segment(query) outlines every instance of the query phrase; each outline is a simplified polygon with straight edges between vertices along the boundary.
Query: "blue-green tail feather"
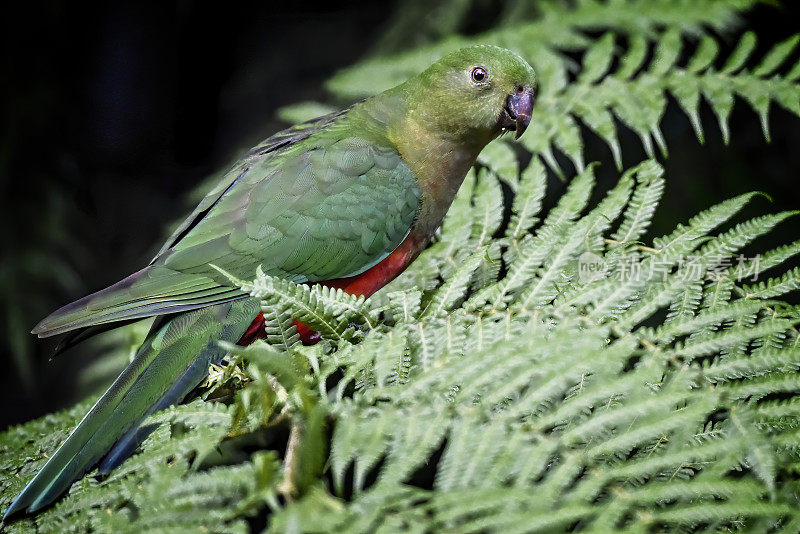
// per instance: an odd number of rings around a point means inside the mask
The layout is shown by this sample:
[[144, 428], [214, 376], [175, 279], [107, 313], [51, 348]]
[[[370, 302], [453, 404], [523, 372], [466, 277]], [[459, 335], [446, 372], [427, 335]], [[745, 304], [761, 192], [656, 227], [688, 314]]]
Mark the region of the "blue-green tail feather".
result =
[[98, 401], [11, 505], [5, 514], [4, 519], [20, 511], [34, 512], [51, 503], [71, 485], [73, 481], [90, 469], [111, 450], [100, 468], [106, 473], [123, 462], [147, 434], [140, 431], [139, 426], [148, 415], [178, 402], [201, 381], [207, 372], [209, 363], [217, 361], [225, 354], [217, 342], [221, 340], [235, 342], [242, 336], [259, 311], [259, 302], [250, 297], [175, 315], [158, 326], [145, 341], [132, 362]]
[[186, 396], [190, 392], [201, 383], [206, 376], [210, 364], [218, 364], [225, 353], [213, 341], [206, 348], [188, 367], [183, 374], [152, 408], [147, 411], [140, 421], [129, 430], [115, 444], [99, 465], [98, 470], [99, 474], [104, 475], [109, 473], [124, 462], [133, 452], [155, 429], [157, 425], [150, 425], [142, 426], [142, 422], [150, 415], [156, 413], [182, 401]]

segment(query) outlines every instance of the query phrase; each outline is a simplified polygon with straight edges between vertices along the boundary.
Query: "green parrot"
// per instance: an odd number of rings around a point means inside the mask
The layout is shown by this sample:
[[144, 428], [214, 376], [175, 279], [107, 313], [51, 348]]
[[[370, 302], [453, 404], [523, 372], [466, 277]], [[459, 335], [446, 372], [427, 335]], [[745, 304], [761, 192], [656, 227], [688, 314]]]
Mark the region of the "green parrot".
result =
[[[32, 329], [40, 338], [68, 333], [56, 350], [60, 351], [96, 333], [139, 319], [156, 316], [151, 330], [132, 361], [10, 506], [4, 517], [23, 510], [34, 512], [54, 501], [70, 484], [99, 462], [99, 475], [110, 472], [135, 450], [149, 430], [139, 427], [146, 416], [179, 402], [205, 378], [210, 364], [218, 362], [226, 354], [217, 341], [249, 343], [264, 329], [259, 302], [236, 287], [217, 268], [244, 280], [253, 279], [259, 265], [266, 274], [300, 283], [318, 283], [341, 288], [350, 294], [369, 296], [400, 274], [423, 251], [442, 221], [467, 173], [484, 147], [504, 131], [515, 131], [517, 139], [530, 123], [535, 87], [535, 74], [527, 62], [509, 50], [483, 44], [454, 51], [400, 85], [340, 111], [279, 132], [249, 151], [235, 163], [171, 236], [148, 266], [115, 284], [55, 311]], [[302, 340], [313, 343], [316, 333], [298, 323]]]

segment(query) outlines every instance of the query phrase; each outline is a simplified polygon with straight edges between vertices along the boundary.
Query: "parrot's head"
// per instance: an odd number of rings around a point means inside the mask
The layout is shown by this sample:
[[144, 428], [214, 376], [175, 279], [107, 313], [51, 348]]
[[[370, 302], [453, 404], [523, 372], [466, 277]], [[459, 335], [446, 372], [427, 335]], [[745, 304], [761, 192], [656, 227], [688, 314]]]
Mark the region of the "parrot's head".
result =
[[416, 82], [419, 96], [413, 104], [426, 121], [434, 122], [438, 128], [455, 136], [487, 142], [505, 131], [515, 131], [515, 137], [519, 138], [530, 123], [536, 87], [536, 77], [532, 68], [524, 59], [510, 50], [490, 45], [478, 45], [457, 50], [444, 56], [418, 76]]

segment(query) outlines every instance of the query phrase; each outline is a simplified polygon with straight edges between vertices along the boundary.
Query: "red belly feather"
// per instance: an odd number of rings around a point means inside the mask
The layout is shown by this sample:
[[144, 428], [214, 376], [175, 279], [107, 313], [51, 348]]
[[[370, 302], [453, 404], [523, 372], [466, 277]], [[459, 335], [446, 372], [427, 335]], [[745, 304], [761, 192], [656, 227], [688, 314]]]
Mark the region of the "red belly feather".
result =
[[[410, 234], [399, 246], [382, 261], [363, 273], [352, 277], [329, 280], [319, 283], [326, 286], [341, 289], [348, 294], [369, 297], [387, 284], [404, 271], [420, 252]], [[237, 343], [237, 344], [245, 346], [264, 336], [264, 314], [260, 312]], [[294, 320], [301, 341], [306, 345], [318, 343], [321, 339], [320, 334], [301, 322]]]

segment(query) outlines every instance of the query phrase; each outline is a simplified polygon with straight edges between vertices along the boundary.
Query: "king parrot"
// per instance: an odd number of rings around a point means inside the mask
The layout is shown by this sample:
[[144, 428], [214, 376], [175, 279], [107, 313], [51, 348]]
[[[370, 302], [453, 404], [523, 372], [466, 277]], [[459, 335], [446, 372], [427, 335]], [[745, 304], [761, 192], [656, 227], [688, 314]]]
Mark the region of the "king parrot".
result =
[[[225, 353], [217, 341], [247, 343], [261, 331], [260, 303], [233, 285], [217, 268], [245, 280], [254, 278], [259, 265], [266, 274], [300, 283], [317, 283], [338, 287], [351, 294], [369, 296], [400, 274], [424, 249], [440, 225], [466, 175], [484, 146], [508, 129], [520, 136], [530, 123], [536, 79], [531, 66], [512, 51], [483, 44], [451, 52], [408, 81], [346, 109], [279, 132], [244, 154], [168, 239], [149, 265], [115, 284], [61, 308], [42, 320], [31, 332], [42, 338], [67, 333], [57, 350], [62, 350], [96, 333], [134, 320], [155, 316], [154, 325], [132, 361], [9, 507], [5, 518], [19, 511], [35, 512], [52, 502], [98, 461], [100, 475], [111, 471], [136, 449], [148, 432], [139, 426], [147, 416], [180, 401], [206, 377], [210, 363], [218, 363]], [[299, 323], [300, 335], [308, 342], [315, 334]]]

